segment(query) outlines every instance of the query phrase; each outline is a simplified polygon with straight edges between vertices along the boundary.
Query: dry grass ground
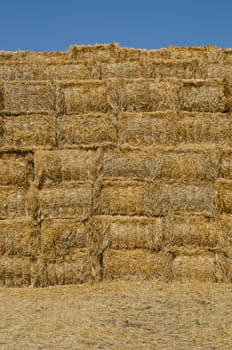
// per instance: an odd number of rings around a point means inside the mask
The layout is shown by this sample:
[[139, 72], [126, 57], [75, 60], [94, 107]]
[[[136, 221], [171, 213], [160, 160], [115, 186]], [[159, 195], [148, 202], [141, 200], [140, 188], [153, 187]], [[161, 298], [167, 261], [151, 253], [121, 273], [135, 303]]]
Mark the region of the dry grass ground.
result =
[[0, 350], [43, 349], [81, 349], [113, 349], [117, 350], [126, 349], [151, 349], [184, 350], [188, 349], [217, 350], [232, 349], [232, 316], [231, 312], [232, 298], [232, 286], [228, 284], [157, 284], [150, 282], [122, 282], [106, 282], [96, 285], [61, 286], [38, 289], [27, 288], [23, 289], [0, 289]]

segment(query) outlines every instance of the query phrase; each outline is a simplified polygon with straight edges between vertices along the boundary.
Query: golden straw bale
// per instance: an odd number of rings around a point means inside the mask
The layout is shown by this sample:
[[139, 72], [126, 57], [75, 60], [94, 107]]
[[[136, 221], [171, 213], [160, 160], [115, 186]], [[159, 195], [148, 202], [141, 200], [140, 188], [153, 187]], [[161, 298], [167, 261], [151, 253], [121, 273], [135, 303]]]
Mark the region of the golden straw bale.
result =
[[193, 281], [210, 282], [217, 282], [216, 274], [215, 257], [214, 253], [207, 253], [200, 255], [182, 255], [178, 256], [174, 259], [172, 267], [173, 279], [174, 281], [187, 282]]
[[99, 169], [98, 175], [105, 177], [118, 177], [141, 178], [152, 178], [154, 171], [154, 157], [153, 153], [149, 150], [145, 149], [123, 148], [116, 150], [106, 150], [104, 153], [101, 165]]
[[103, 278], [107, 280], [117, 279], [132, 280], [142, 280], [149, 279], [167, 282], [171, 280], [171, 268], [172, 260], [171, 256], [165, 253], [152, 253], [146, 250], [139, 249], [133, 250], [114, 250], [110, 249], [105, 252], [104, 257], [103, 263], [104, 269], [104, 273]]
[[95, 66], [93, 67], [87, 64], [80, 62], [72, 63], [68, 63], [56, 64], [52, 63], [46, 66], [41, 74], [41, 79], [46, 80], [70, 80], [70, 78], [73, 80], [82, 80], [99, 79], [100, 77], [100, 73], [99, 68]]
[[33, 280], [32, 273], [33, 268], [32, 267], [33, 263], [30, 258], [24, 257], [9, 257], [5, 256], [0, 258], [0, 286], [3, 287], [3, 286], [8, 287], [26, 287], [31, 285]]
[[222, 178], [228, 179], [232, 179], [232, 149], [230, 148], [228, 149], [224, 149], [220, 159], [219, 177]]
[[111, 79], [107, 81], [107, 94], [108, 102], [115, 112], [127, 111], [128, 112], [136, 111], [147, 112], [151, 111], [176, 110], [178, 107], [178, 92], [181, 84], [175, 79], [135, 79], [131, 80], [127, 79]]
[[2, 120], [0, 144], [1, 149], [10, 150], [24, 149], [29, 150], [40, 148], [52, 148], [55, 144], [55, 138], [56, 134], [55, 127], [55, 117], [51, 115], [45, 115], [35, 114], [33, 115], [29, 115], [7, 116], [3, 117]]
[[25, 216], [25, 189], [11, 186], [0, 186], [0, 219], [13, 219], [19, 217]]
[[120, 249], [135, 249], [139, 248], [143, 249], [147, 249], [151, 251], [159, 251], [162, 246], [163, 235], [162, 230], [162, 218], [133, 217], [123, 216], [94, 216], [91, 220], [91, 231], [88, 236], [88, 247], [91, 255], [98, 255], [104, 252], [105, 248]]
[[83, 182], [69, 182], [69, 183], [53, 186], [48, 187], [44, 187], [42, 191], [40, 191], [39, 196], [40, 209], [41, 213], [41, 218], [75, 218], [83, 220], [88, 218], [91, 214], [92, 206], [92, 188], [91, 184]]
[[42, 63], [40, 64], [27, 63], [23, 62], [24, 63], [14, 62], [9, 61], [11, 62], [6, 62], [0, 65], [0, 80], [8, 81], [17, 80], [38, 80], [41, 73], [44, 69], [44, 65]]
[[15, 52], [9, 51], [2, 51], [1, 49], [0, 54], [0, 62], [2, 63], [6, 62], [8, 63], [12, 60], [14, 60], [15, 54]]
[[223, 212], [228, 213], [232, 213], [232, 181], [230, 180], [225, 180], [221, 179], [217, 181], [217, 187], [218, 201], [219, 209]]
[[98, 182], [95, 189], [94, 202], [95, 200], [94, 206], [95, 214], [104, 215], [126, 215], [130, 216], [137, 215], [148, 216], [152, 216], [154, 204], [153, 203], [153, 187], [151, 181], [128, 180], [116, 179], [104, 179]]
[[50, 285], [79, 284], [90, 280], [90, 270], [89, 257], [87, 249], [79, 249], [75, 251], [75, 254], [66, 258], [54, 259], [56, 260], [49, 259], [45, 262], [46, 266], [46, 284]]
[[28, 256], [34, 256], [38, 253], [39, 243], [39, 238], [40, 234], [37, 228], [33, 227], [31, 219], [27, 217], [13, 220], [0, 220], [0, 255], [7, 255]]
[[100, 145], [115, 144], [117, 141], [117, 131], [112, 119], [109, 115], [105, 114], [93, 113], [95, 114], [73, 115], [66, 115], [58, 117], [57, 126], [57, 133], [58, 143], [59, 147], [68, 147], [74, 145], [87, 145], [95, 147]]
[[180, 110], [192, 111], [207, 112], [224, 112], [226, 108], [226, 97], [225, 99], [223, 80], [221, 79], [197, 80], [182, 80], [182, 86], [179, 95]]
[[178, 112], [178, 121], [176, 127], [177, 140], [182, 143], [212, 143], [226, 145], [231, 145], [232, 143], [231, 133], [232, 121], [230, 113], [205, 113], [199, 112]]
[[232, 49], [230, 48], [226, 48], [218, 50], [221, 51], [223, 55], [224, 61], [226, 63], [232, 63]]
[[32, 154], [4, 153], [0, 153], [0, 185], [7, 185], [28, 186], [33, 179], [33, 158]]
[[108, 62], [113, 60], [113, 61], [119, 57], [120, 53], [120, 48], [118, 44], [116, 43], [112, 43], [110, 44], [106, 44], [88, 45], [84, 46], [80, 45], [76, 45], [70, 46], [68, 53], [70, 59], [81, 61], [94, 63], [97, 62]]
[[216, 46], [210, 45], [212, 46], [201, 46], [197, 47], [197, 46], [192, 47], [182, 46], [177, 47], [173, 46], [169, 46], [169, 47], [157, 50], [152, 50], [148, 51], [148, 56], [150, 57], [161, 58], [177, 60], [184, 59], [194, 59], [203, 60], [208, 62], [217, 60], [220, 55], [219, 56], [219, 51]]
[[40, 64], [54, 62], [63, 62], [64, 60], [68, 60], [68, 55], [67, 51], [65, 52], [58, 52], [52, 51], [53, 52], [48, 52], [42, 51], [44, 52], [28, 51], [19, 51], [21, 50], [13, 52], [11, 51], [0, 51], [0, 61], [1, 63], [14, 64], [20, 64], [18, 63], [27, 64], [31, 63], [36, 64]]
[[227, 255], [228, 249], [226, 249], [226, 252], [218, 253], [216, 252], [215, 256], [216, 270], [216, 276], [217, 282], [227, 283], [231, 283], [232, 281], [232, 258]]
[[192, 59], [184, 60], [158, 60], [150, 59], [147, 63], [147, 76], [150, 78], [165, 78], [169, 77], [181, 79], [194, 79], [201, 78], [202, 74], [202, 73], [199, 67], [197, 60], [190, 60]]
[[116, 179], [104, 179], [96, 186], [94, 198], [95, 202], [94, 206], [96, 214], [105, 215], [140, 215], [151, 216], [164, 215], [170, 212], [174, 213], [178, 213], [182, 211], [191, 212], [202, 212], [207, 215], [213, 215], [217, 209], [216, 202], [216, 194], [214, 186], [212, 183], [193, 184], [186, 184], [178, 183], [170, 184], [159, 182], [132, 180], [125, 180], [114, 178]]
[[174, 281], [187, 282], [195, 281], [206, 282], [230, 282], [232, 277], [231, 272], [231, 261], [226, 256], [223, 252], [212, 252], [204, 250], [199, 250], [198, 248], [190, 250], [184, 249], [178, 253], [173, 262], [172, 268], [173, 278]]
[[43, 220], [41, 228], [41, 251], [44, 257], [60, 257], [72, 254], [79, 248], [85, 248], [87, 243], [87, 236], [89, 235], [90, 227], [89, 223], [83, 222], [79, 222], [74, 219], [51, 219], [49, 220]]
[[118, 122], [119, 144], [127, 144], [134, 146], [149, 146], [162, 144], [171, 145], [175, 145], [178, 143], [212, 143], [225, 145], [232, 145], [231, 131], [232, 123], [231, 115], [228, 113], [214, 113], [192, 112], [170, 112], [138, 113], [120, 113]]
[[220, 79], [224, 78], [231, 77], [232, 75], [231, 63], [224, 62], [222, 61], [221, 63], [217, 62], [205, 65], [206, 74], [206, 78], [216, 78]]
[[118, 177], [141, 178], [163, 179], [172, 181], [174, 179], [179, 181], [190, 182], [207, 179], [209, 180], [213, 180], [217, 177], [218, 171], [219, 156], [220, 154], [213, 146], [211, 147], [204, 148], [197, 145], [185, 145], [177, 147], [163, 147], [159, 146], [152, 150], [147, 148], [138, 148], [124, 147], [117, 150], [109, 150], [104, 152], [102, 163], [99, 169], [99, 175], [106, 177]]
[[0, 111], [4, 109], [4, 93], [3, 82], [2, 84], [0, 80]]
[[177, 120], [177, 114], [174, 112], [160, 112], [130, 113], [120, 113], [119, 118], [118, 124], [119, 142], [121, 144], [125, 144], [127, 143], [134, 146], [149, 146], [162, 143], [165, 144], [175, 144], [177, 141], [177, 136], [175, 131]]
[[[150, 51], [143, 49], [138, 49], [121, 47], [119, 52], [120, 56], [118, 60], [120, 62], [124, 62], [130, 60], [137, 61], [142, 60], [146, 62], [147, 58], [149, 57]], [[160, 50], [156, 50], [156, 52], [160, 53]]]
[[164, 218], [163, 229], [164, 240], [163, 244], [169, 248], [178, 247], [188, 247], [195, 248], [199, 247], [218, 248], [224, 248], [231, 244], [232, 235], [231, 234], [231, 230], [232, 218], [228, 216], [222, 216], [214, 218], [207, 218], [203, 216], [199, 215], [194, 216], [190, 215], [169, 215]]
[[229, 248], [226, 248], [226, 250], [225, 254], [224, 254], [222, 259], [223, 263], [223, 266], [225, 270], [224, 277], [225, 275], [225, 282], [232, 282], [232, 246], [231, 244]]
[[141, 78], [145, 78], [148, 76], [147, 67], [141, 60], [130, 60], [122, 62], [103, 63], [99, 65], [100, 76], [102, 78], [100, 79], [118, 78], [136, 79]]
[[63, 82], [59, 84], [60, 87], [57, 102], [57, 107], [59, 112], [67, 114], [80, 113], [100, 112], [104, 113], [112, 110], [107, 98], [107, 89], [105, 81], [97, 80], [80, 80], [82, 81], [70, 82]]
[[220, 153], [213, 147], [203, 147], [196, 145], [184, 145], [177, 147], [162, 147], [154, 149], [154, 160], [152, 166], [153, 178], [168, 181], [176, 180], [188, 183], [204, 180], [213, 180], [218, 176], [219, 158]]
[[160, 184], [156, 184], [153, 191], [154, 195], [153, 202], [154, 200], [154, 206], [153, 211], [155, 215], [164, 215], [169, 213], [192, 212], [201, 212], [206, 215], [214, 215], [217, 210], [216, 190], [215, 192], [214, 184], [206, 182], [201, 184], [183, 184], [179, 183], [167, 184], [166, 183]]
[[[226, 76], [224, 80], [224, 89], [226, 97], [226, 110], [231, 112], [232, 110], [232, 70], [230, 67], [230, 70], [228, 74]], [[230, 66], [231, 68], [231, 63]]]
[[52, 82], [28, 81], [18, 81], [16, 82], [6, 82], [4, 92], [4, 108], [6, 113], [47, 113], [55, 111], [56, 105], [56, 89]]
[[36, 184], [40, 187], [47, 184], [57, 183], [65, 181], [71, 181], [92, 180], [92, 181], [96, 178], [99, 159], [100, 157], [100, 152], [95, 150], [72, 150], [72, 153], [68, 148], [63, 150], [45, 151], [37, 151], [34, 158], [35, 166], [35, 180]]

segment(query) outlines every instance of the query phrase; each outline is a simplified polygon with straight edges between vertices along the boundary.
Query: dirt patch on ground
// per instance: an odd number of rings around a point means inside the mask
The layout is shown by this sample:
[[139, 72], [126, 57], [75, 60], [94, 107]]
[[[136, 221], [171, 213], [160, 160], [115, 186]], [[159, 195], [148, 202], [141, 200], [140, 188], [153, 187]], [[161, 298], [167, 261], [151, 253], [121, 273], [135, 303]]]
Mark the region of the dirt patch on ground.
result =
[[63, 286], [40, 289], [27, 288], [23, 289], [0, 289], [0, 350], [27, 349], [118, 349], [169, 349], [184, 350], [188, 349], [217, 350], [231, 349], [232, 339], [232, 316], [231, 312], [232, 298], [232, 286], [228, 284], [157, 284], [149, 282], [124, 282], [120, 281], [95, 285]]

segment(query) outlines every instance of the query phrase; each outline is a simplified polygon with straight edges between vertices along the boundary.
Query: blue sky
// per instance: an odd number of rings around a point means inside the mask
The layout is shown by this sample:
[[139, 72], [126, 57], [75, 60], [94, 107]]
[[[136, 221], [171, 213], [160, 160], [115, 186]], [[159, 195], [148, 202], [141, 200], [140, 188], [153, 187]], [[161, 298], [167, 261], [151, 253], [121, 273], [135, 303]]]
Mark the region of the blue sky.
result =
[[0, 5], [0, 50], [25, 50], [42, 51], [65, 50], [72, 44], [91, 44], [116, 42], [123, 46], [147, 49], [165, 47], [169, 45], [193, 46], [214, 44], [220, 47], [232, 47], [232, 0], [126, 0], [25, 0], [2, 0]]

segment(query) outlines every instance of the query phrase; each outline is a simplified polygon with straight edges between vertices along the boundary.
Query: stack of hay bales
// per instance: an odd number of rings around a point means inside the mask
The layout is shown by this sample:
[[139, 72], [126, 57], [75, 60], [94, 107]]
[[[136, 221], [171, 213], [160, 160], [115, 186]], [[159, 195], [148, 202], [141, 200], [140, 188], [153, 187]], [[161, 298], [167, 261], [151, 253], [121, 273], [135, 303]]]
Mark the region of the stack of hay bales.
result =
[[172, 47], [152, 51], [121, 48], [116, 44], [90, 46], [73, 46], [66, 52], [0, 52], [0, 286], [43, 286], [115, 279], [149, 279], [168, 282], [175, 281], [193, 281], [232, 282], [232, 50], [212, 47]]

